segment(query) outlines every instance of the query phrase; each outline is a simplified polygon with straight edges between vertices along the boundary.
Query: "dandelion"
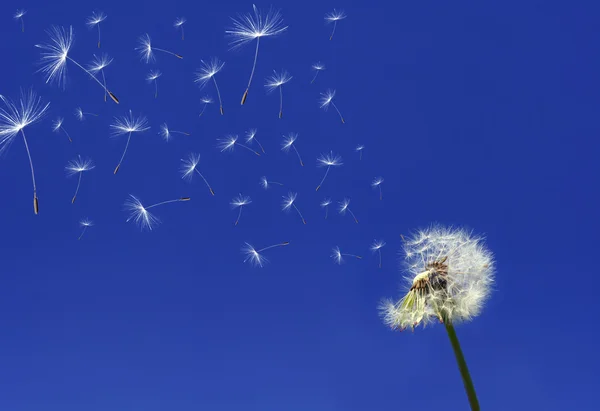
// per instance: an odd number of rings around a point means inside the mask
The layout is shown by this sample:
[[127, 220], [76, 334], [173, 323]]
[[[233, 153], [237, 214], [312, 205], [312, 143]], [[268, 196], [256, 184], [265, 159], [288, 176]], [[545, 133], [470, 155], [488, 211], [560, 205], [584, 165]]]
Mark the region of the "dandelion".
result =
[[282, 90], [282, 86], [291, 80], [292, 76], [290, 75], [284, 70], [278, 73], [274, 70], [272, 76], [266, 78], [265, 86], [268, 94], [276, 89], [279, 89], [280, 99], [280, 103], [279, 118], [282, 118], [282, 111], [283, 101]]
[[279, 11], [271, 9], [264, 15], [253, 4], [253, 14], [240, 15], [237, 19], [233, 18], [233, 26], [225, 32], [231, 39], [230, 45], [232, 49], [244, 46], [256, 39], [256, 47], [253, 65], [248, 84], [241, 101], [241, 105], [244, 105], [248, 95], [255, 69], [258, 55], [260, 40], [263, 37], [276, 36], [284, 32], [288, 27], [283, 25], [283, 18]]
[[211, 80], [213, 81], [218, 96], [220, 107], [220, 112], [222, 116], [224, 112], [219, 88], [216, 81], [215, 76], [223, 67], [225, 63], [221, 61], [218, 58], [214, 57], [207, 62], [201, 59], [201, 67], [196, 73], [194, 82], [198, 83], [201, 89]]
[[13, 18], [21, 23], [22, 32], [24, 32], [24, 20], [23, 18], [27, 11], [23, 9], [18, 9], [14, 15], [13, 14]]
[[264, 264], [268, 262], [266, 258], [259, 253], [277, 247], [281, 247], [289, 245], [289, 242], [284, 242], [276, 244], [257, 250], [251, 245], [246, 242], [242, 249], [242, 253], [246, 256], [243, 263], [250, 262], [252, 265], [257, 266], [262, 268]]
[[346, 123], [341, 113], [333, 101], [334, 98], [337, 91], [329, 89], [324, 93], [321, 93], [321, 97], [319, 101], [320, 107], [326, 111], [331, 104], [335, 109], [339, 115], [342, 123]]
[[98, 40], [97, 45], [99, 49], [100, 47], [101, 41], [100, 23], [104, 21], [105, 20], [107, 16], [102, 12], [93, 12], [91, 16], [86, 20], [86, 24], [88, 28], [92, 29], [97, 26], [98, 32]]
[[84, 112], [82, 108], [81, 107], [77, 107], [74, 112], [76, 117], [79, 121], [84, 121], [86, 116], [89, 115], [93, 116], [98, 117], [98, 115], [90, 112]]
[[332, 40], [337, 24], [338, 21], [346, 18], [348, 16], [342, 10], [338, 11], [334, 8], [333, 12], [328, 13], [325, 15], [325, 19], [326, 23], [330, 23], [332, 22], [334, 23], [332, 32], [330, 36], [330, 40]]
[[358, 223], [358, 221], [354, 214], [349, 207], [350, 201], [350, 199], [346, 198], [341, 202], [338, 202], [339, 206], [338, 210], [339, 214], [343, 215], [348, 211], [354, 219], [355, 223]]
[[34, 213], [38, 215], [39, 205], [33, 164], [27, 140], [23, 130], [28, 126], [37, 122], [43, 117], [50, 103], [42, 104], [41, 98], [36, 95], [32, 89], [27, 93], [21, 91], [21, 97], [18, 106], [1, 94], [0, 98], [4, 103], [6, 108], [0, 108], [0, 155], [10, 146], [16, 136], [20, 133], [23, 139], [30, 165], [33, 185], [33, 195]]
[[175, 18], [177, 19], [174, 21], [174, 27], [177, 29], [181, 29], [181, 37], [183, 41], [184, 39], [184, 24], [186, 23], [186, 19], [183, 17], [179, 18]]
[[209, 190], [212, 196], [216, 195], [215, 194], [212, 188], [203, 174], [199, 171], [197, 167], [200, 161], [200, 154], [190, 153], [187, 159], [181, 159], [182, 163], [180, 170], [182, 174], [182, 178], [191, 181], [193, 178], [195, 172], [202, 178]]
[[358, 259], [362, 259], [362, 257], [358, 255], [346, 253], [342, 253], [339, 247], [337, 246], [333, 248], [331, 258], [333, 258], [335, 263], [339, 265], [341, 265], [344, 261], [343, 257], [346, 256], [346, 257], [350, 257]]
[[310, 83], [313, 84], [316, 79], [318, 75], [320, 72], [321, 71], [325, 70], [325, 65], [320, 62], [319, 62], [312, 64], [312, 68], [315, 72], [315, 74]]
[[327, 219], [328, 215], [328, 210], [329, 206], [332, 202], [330, 198], [325, 198], [320, 204], [321, 207], [325, 209], [325, 219]]
[[72, 140], [69, 134], [68, 133], [62, 126], [64, 119], [65, 118], [59, 117], [52, 123], [52, 128], [54, 132], [58, 132], [61, 130], [63, 131], [68, 138], [69, 142], [72, 143]]
[[153, 47], [151, 39], [149, 35], [146, 33], [138, 38], [138, 47], [135, 48], [141, 56], [141, 60], [147, 63], [154, 62], [156, 59], [154, 51], [159, 51], [168, 54], [172, 55], [180, 59], [184, 58], [180, 55], [164, 49]]
[[79, 190], [83, 173], [91, 170], [95, 168], [94, 162], [90, 159], [84, 159], [79, 155], [75, 160], [69, 161], [65, 169], [69, 177], [78, 174], [78, 182], [75, 193], [72, 199], [72, 203], [74, 203]]
[[363, 146], [365, 145], [358, 145], [355, 149], [355, 151], [359, 153], [359, 160], [362, 160], [363, 151], [365, 147]]
[[42, 66], [39, 71], [43, 72], [46, 78], [46, 84], [56, 80], [59, 86], [64, 86], [66, 82], [67, 68], [67, 61], [70, 61], [85, 72], [105, 90], [114, 102], [118, 104], [120, 102], [115, 95], [105, 87], [105, 85], [96, 78], [94, 74], [70, 57], [69, 53], [73, 43], [74, 37], [72, 25], [67, 31], [64, 27], [53, 26], [47, 33], [50, 38], [50, 42], [45, 44], [39, 44], [34, 47], [44, 50], [41, 54], [41, 60]]
[[479, 315], [490, 294], [494, 278], [494, 261], [492, 253], [486, 247], [483, 239], [463, 229], [439, 226], [432, 226], [424, 230], [420, 230], [410, 238], [404, 240], [403, 249], [405, 255], [407, 290], [405, 295], [397, 302], [385, 300], [380, 307], [383, 321], [393, 329], [403, 330], [407, 328], [413, 329], [420, 324], [424, 326], [436, 320], [443, 322], [455, 354], [472, 411], [480, 409], [472, 380], [454, 328], [454, 323], [467, 322]]
[[249, 130], [246, 133], [246, 141], [250, 146], [254, 140], [255, 141], [256, 141], [262, 152], [265, 153], [265, 151], [263, 147], [256, 137], [257, 131], [258, 130], [254, 128]]
[[139, 199], [130, 194], [130, 198], [125, 201], [125, 210], [130, 212], [130, 215], [126, 221], [127, 222], [134, 221], [139, 226], [142, 231], [147, 230], [151, 231], [160, 221], [160, 220], [147, 210], [155, 207], [169, 203], [189, 201], [191, 197], [181, 197], [177, 199], [169, 200], [161, 202], [145, 207]]
[[228, 151], [232, 151], [236, 145], [246, 149], [251, 152], [259, 156], [261, 155], [256, 151], [247, 146], [237, 142], [239, 136], [235, 135], [228, 135], [223, 139], [219, 139], [218, 148], [220, 148], [221, 152]]
[[159, 133], [163, 139], [167, 142], [172, 138], [172, 134], [181, 134], [187, 136], [191, 134], [186, 132], [181, 131], [171, 130], [168, 127], [167, 123], [163, 123], [160, 127], [160, 129]]
[[382, 263], [381, 250], [386, 244], [384, 241], [380, 240], [374, 240], [370, 247], [370, 250], [375, 253], [378, 253], [379, 259], [379, 268], [382, 268]]
[[107, 101], [106, 80], [104, 72], [104, 68], [105, 68], [112, 63], [113, 59], [109, 57], [106, 53], [101, 53], [103, 54], [99, 57], [94, 54], [92, 63], [88, 65], [88, 70], [95, 75], [98, 73], [101, 73], [105, 91], [104, 98], [105, 102]]
[[90, 227], [94, 225], [93, 221], [90, 220], [86, 218], [79, 222], [79, 225], [83, 228], [81, 233], [79, 237], [78, 236], [78, 240], [82, 240], [81, 239], [85, 233], [88, 227]]
[[243, 207], [251, 203], [252, 202], [250, 198], [251, 197], [244, 196], [240, 193], [238, 196], [233, 199], [230, 203], [230, 204], [233, 209], [238, 208], [239, 208], [239, 212], [236, 220], [234, 225], [238, 225], [242, 212]]
[[302, 167], [303, 166], [304, 166], [303, 162], [297, 149], [295, 145], [296, 144], [294, 144], [298, 137], [298, 133], [289, 133], [287, 136], [283, 135], [284, 139], [282, 143], [282, 147], [281, 150], [285, 152], [289, 152], [290, 148], [293, 148], [296, 153]]
[[269, 181], [266, 176], [262, 176], [264, 177], [261, 177], [259, 184], [263, 189], [267, 190], [271, 184], [280, 185], [278, 186], [283, 186], [283, 184], [279, 182], [273, 181]]
[[157, 98], [158, 92], [158, 90], [157, 79], [162, 76], [162, 73], [158, 70], [153, 69], [149, 72], [145, 80], [149, 83], [154, 83], [155, 85], [155, 98]]
[[212, 98], [209, 96], [205, 96], [201, 98], [201, 102], [204, 104], [202, 109], [199, 115], [199, 117], [202, 116], [208, 104], [212, 104], [213, 102]]
[[113, 131], [113, 136], [117, 136], [125, 134], [128, 134], [127, 142], [123, 153], [119, 162], [114, 171], [114, 175], [118, 172], [128, 149], [132, 133], [144, 132], [150, 129], [146, 117], [141, 116], [134, 118], [131, 109], [129, 112], [129, 116], [116, 117], [114, 123], [110, 126]]
[[295, 204], [295, 201], [297, 197], [297, 193], [291, 192], [289, 192], [287, 196], [283, 196], [282, 208], [283, 212], [288, 210], [292, 207], [296, 210], [301, 219], [304, 225], [306, 222], [302, 215], [300, 211]]
[[317, 162], [317, 167], [327, 167], [325, 174], [318, 186], [317, 185], [316, 191], [318, 191], [324, 182], [328, 175], [329, 171], [331, 167], [338, 167], [343, 165], [341, 157], [330, 152], [329, 154], [322, 154], [318, 157]]
[[379, 190], [379, 197], [381, 201], [382, 199], [382, 190], [381, 186], [384, 181], [383, 177], [377, 177], [372, 181], [371, 186], [374, 188], [378, 188]]

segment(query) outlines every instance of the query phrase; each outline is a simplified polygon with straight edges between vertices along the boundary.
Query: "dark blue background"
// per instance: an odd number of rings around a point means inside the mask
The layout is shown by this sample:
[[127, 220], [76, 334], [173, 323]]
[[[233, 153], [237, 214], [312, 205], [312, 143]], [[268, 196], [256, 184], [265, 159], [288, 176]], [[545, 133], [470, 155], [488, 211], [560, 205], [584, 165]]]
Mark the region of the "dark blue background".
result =
[[[457, 329], [484, 409], [594, 409], [598, 370], [597, 290], [599, 102], [598, 7], [595, 3], [536, 2], [303, 2], [279, 4], [289, 29], [283, 36], [262, 40], [255, 80], [244, 108], [239, 105], [251, 67], [255, 43], [230, 53], [224, 31], [235, 14], [251, 11], [251, 2], [30, 2], [23, 4], [10, 1], [2, 3], [0, 93], [17, 99], [20, 87], [33, 86], [52, 106], [46, 120], [27, 129], [39, 187], [40, 216], [32, 213], [30, 176], [23, 141], [17, 140], [0, 162], [0, 409], [10, 411], [61, 410], [291, 410], [467, 409], [466, 398], [452, 352], [442, 326], [400, 335], [383, 327], [376, 308], [381, 298], [400, 296], [400, 235], [433, 222], [462, 225], [484, 234], [499, 263], [496, 290], [480, 318]], [[33, 44], [48, 41], [44, 31], [52, 24], [74, 26], [76, 38], [70, 57], [86, 64], [96, 52], [96, 31], [86, 29], [85, 20], [97, 6], [109, 16], [102, 24], [102, 49], [116, 60], [105, 70], [109, 86], [122, 103], [103, 102], [103, 91], [70, 62], [67, 90], [45, 84], [38, 70], [39, 52]], [[199, 119], [201, 93], [193, 82], [194, 69], [212, 55], [227, 62], [217, 77], [223, 95], [225, 115], [213, 103]], [[123, 203], [130, 192], [148, 204], [187, 195], [193, 200], [154, 209], [164, 223], [148, 234], [125, 222]], [[111, 121], [129, 110], [147, 115], [153, 129], [134, 138], [118, 176], [112, 174], [127, 138], [109, 139]], [[222, 154], [215, 148], [218, 137], [256, 127], [267, 154], [259, 158], [242, 150]], [[98, 167], [85, 175], [76, 204], [69, 204], [77, 180], [65, 178], [64, 165], [79, 152], [94, 159]], [[212, 198], [199, 178], [190, 185], [181, 179], [177, 168], [191, 150], [202, 153], [200, 168], [217, 192]], [[261, 270], [244, 264], [240, 249], [245, 240], [259, 247], [290, 240], [290, 246], [267, 252], [270, 264]], [[156, 65], [143, 64], [134, 50], [137, 37], [147, 31], [156, 45], [184, 55], [183, 61], [158, 53]], [[284, 119], [278, 120], [278, 96], [265, 94], [263, 79], [275, 70], [286, 69], [295, 77], [284, 88]], [[318, 203], [327, 195], [338, 201], [348, 195], [360, 225], [332, 210], [326, 222]], [[319, 194], [314, 190], [325, 170], [316, 168], [317, 155], [331, 150], [343, 156], [344, 166], [333, 170]], [[319, 91], [337, 88], [336, 102], [347, 120], [343, 126], [334, 112], [318, 109]], [[299, 192], [297, 203], [309, 224], [280, 211], [281, 196], [289, 189]], [[306, 166], [279, 150], [283, 134], [299, 132], [297, 144]], [[335, 7], [345, 9], [349, 18], [340, 22], [332, 42], [322, 16]], [[240, 192], [253, 198], [238, 227], [228, 202]], [[337, 267], [329, 256], [334, 245], [365, 257]], [[386, 239], [381, 270], [367, 248], [374, 238]], [[157, 133], [165, 120], [172, 129], [192, 132], [165, 143]], [[161, 69], [158, 100], [144, 78], [152, 67]], [[51, 120], [60, 115], [74, 142], [51, 132]], [[78, 123], [72, 112], [78, 106], [101, 115]], [[258, 184], [262, 174], [287, 186], [263, 191]], [[27, 7], [24, 34], [11, 16], [18, 7]], [[382, 202], [369, 183], [377, 174], [385, 177]], [[320, 59], [327, 67], [312, 86], [310, 65]], [[85, 216], [96, 222], [80, 242], [78, 221]], [[176, 16], [187, 16], [184, 42], [172, 25]], [[366, 145], [362, 162], [353, 150], [359, 142]], [[210, 83], [205, 91], [216, 97]]]

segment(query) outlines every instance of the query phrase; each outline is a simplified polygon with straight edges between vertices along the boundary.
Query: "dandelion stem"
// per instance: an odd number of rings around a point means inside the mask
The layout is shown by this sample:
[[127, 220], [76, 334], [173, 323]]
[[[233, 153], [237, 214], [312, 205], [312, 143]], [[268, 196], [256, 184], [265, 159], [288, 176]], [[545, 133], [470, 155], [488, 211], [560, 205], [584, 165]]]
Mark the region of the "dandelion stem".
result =
[[265, 153], [265, 151], [263, 147], [259, 141], [257, 141], [259, 140], [255, 138], [254, 140], [256, 141], [260, 148], [263, 153]]
[[282, 111], [283, 101], [282, 90], [282, 86], [279, 87], [280, 95], [280, 105], [279, 118], [282, 118]]
[[74, 203], [79, 190], [83, 172], [79, 172], [78, 184], [77, 185], [76, 190], [72, 199], [72, 203]]
[[217, 84], [216, 80], [214, 76], [212, 76], [213, 82], [214, 82], [218, 97], [220, 106], [220, 112], [222, 116], [224, 113], [223, 106], [220, 93], [219, 88]]
[[129, 132], [128, 138], [127, 141], [126, 146], [123, 153], [121, 158], [116, 168], [115, 169], [114, 174], [116, 174], [122, 163], [126, 154], [130, 141], [132, 133], [133, 132]]
[[180, 59], [182, 59], [184, 58], [180, 55], [167, 50], [153, 47], [154, 50], [163, 52], [169, 54], [170, 54]]
[[115, 95], [107, 89], [105, 85], [100, 82], [91, 72], [82, 66], [73, 59], [67, 55], [66, 57], [76, 65], [83, 70], [103, 88], [111, 97], [115, 103], [119, 104], [119, 101]]
[[337, 107], [333, 101], [331, 103], [338, 113], [340, 117], [342, 123], [345, 123], [345, 121], [340, 111]]
[[351, 208], [347, 208], [347, 209], [354, 219], [355, 223], [358, 223], [358, 221], [354, 214], [350, 209]]
[[382, 192], [381, 183], [379, 186], [380, 200], [382, 200]]
[[302, 215], [300, 211], [295, 204], [292, 204], [295, 209], [301, 218], [304, 225], [305, 224], [306, 226], [306, 222]]
[[84, 227], [81, 234], [78, 239], [78, 240], [82, 240], [81, 239], [83, 236], [87, 228], [87, 226], [84, 226]]
[[289, 245], [289, 242], [285, 242], [281, 243], [269, 246], [261, 249], [256, 252], [259, 253], [267, 250], [273, 248], [278, 247], [285, 246]]
[[100, 24], [97, 24], [98, 30], [98, 48], [100, 48], [100, 42], [101, 38], [100, 29]]
[[69, 142], [72, 143], [72, 140], [70, 136], [66, 130], [61, 126], [62, 127], [60, 127], [63, 132], [65, 133], [68, 138]]
[[156, 79], [154, 80], [155, 84], [155, 98], [157, 98], [158, 92], [157, 80]]
[[303, 162], [299, 153], [295, 146], [295, 145], [292, 144], [292, 147], [296, 153], [299, 159], [301, 166], [304, 166]]
[[24, 142], [25, 146], [29, 160], [31, 170], [33, 187], [34, 203], [34, 213], [38, 215], [39, 208], [37, 195], [37, 191], [35, 179], [34, 169], [28, 145], [23, 129], [20, 129]]
[[330, 34], [330, 39], [331, 41], [333, 37], [336, 29], [337, 21], [338, 20], [334, 21], [333, 29], [331, 35]]
[[169, 200], [154, 204], [144, 208], [147, 210], [154, 207], [169, 203], [184, 201], [188, 201], [190, 199], [188, 198], [178, 198], [180, 199]]
[[101, 72], [103, 80], [105, 91], [104, 98], [105, 102], [107, 101], [107, 97], [106, 82], [105, 75], [103, 70], [102, 68]]
[[330, 166], [328, 166], [325, 174], [323, 178], [319, 184], [316, 189], [316, 191], [318, 191], [324, 182], [327, 176], [330, 169]]
[[254, 153], [258, 156], [261, 156], [259, 155], [261, 154], [256, 151], [250, 148], [249, 147], [239, 143], [234, 143], [237, 144], [239, 146], [244, 148]]
[[211, 193], [213, 196], [215, 195], [213, 190], [212, 188], [204, 176], [196, 169], [195, 170], [200, 176], [203, 180], [209, 189]]
[[260, 37], [257, 37], [257, 43], [256, 47], [254, 60], [253, 64], [252, 69], [247, 87], [247, 88], [243, 96], [241, 101], [241, 105], [244, 105], [247, 97], [252, 80], [254, 73], [256, 65], [259, 48]]
[[313, 84], [316, 79], [319, 73], [319, 70], [317, 70], [315, 75], [311, 81], [310, 83]]
[[24, 24], [24, 20], [21, 16], [21, 19], [22, 31], [23, 33], [25, 29]]
[[445, 320], [444, 324], [453, 349], [461, 375], [470, 405], [472, 411], [479, 411], [480, 407], [475, 390], [462, 350], [453, 325], [450, 320]]
[[378, 249], [379, 259], [379, 268], [382, 268], [382, 264], [381, 249]]
[[236, 220], [234, 225], [236, 225], [236, 227], [239, 222], [242, 212], [243, 206], [238, 207], [240, 208], [237, 219]]
[[207, 105], [209, 104], [205, 103], [204, 106], [199, 115], [199, 117], [202, 116], [205, 110]]

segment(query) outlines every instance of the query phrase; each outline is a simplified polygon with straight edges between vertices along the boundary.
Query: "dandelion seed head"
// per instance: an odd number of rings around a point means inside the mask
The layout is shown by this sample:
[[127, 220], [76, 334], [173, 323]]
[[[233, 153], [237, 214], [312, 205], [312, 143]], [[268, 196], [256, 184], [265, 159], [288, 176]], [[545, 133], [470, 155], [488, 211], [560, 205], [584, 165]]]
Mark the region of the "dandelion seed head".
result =
[[339, 202], [338, 205], [339, 203], [338, 209], [339, 213], [343, 215], [348, 209], [350, 203], [350, 199], [348, 198], [344, 198], [343, 201]]
[[230, 203], [231, 207], [235, 208], [247, 205], [251, 203], [252, 202], [250, 198], [250, 197], [239, 194], [238, 196], [234, 197]]
[[335, 263], [340, 264], [343, 262], [343, 259], [341, 251], [339, 247], [337, 246], [333, 248], [331, 258], [333, 258], [335, 262]]
[[332, 202], [333, 201], [329, 198], [325, 198], [320, 204], [321, 207], [328, 207]]
[[335, 9], [331, 12], [326, 14], [324, 18], [329, 23], [341, 20], [346, 18], [347, 16], [343, 10], [337, 10]]
[[283, 25], [283, 19], [279, 10], [269, 9], [267, 13], [263, 13], [253, 4], [253, 13], [249, 13], [240, 15], [236, 18], [232, 18], [232, 26], [225, 31], [230, 40], [230, 45], [232, 49], [240, 47], [258, 38], [278, 35], [284, 32], [288, 27]]
[[23, 17], [27, 12], [25, 9], [18, 9], [15, 13], [13, 17], [15, 19], [19, 19]]
[[140, 54], [141, 60], [147, 63], [155, 61], [155, 57], [152, 48], [152, 44], [150, 36], [146, 33], [138, 38], [138, 47], [135, 48], [138, 52]]
[[91, 159], [87, 158], [83, 159], [80, 155], [76, 159], [69, 161], [65, 169], [69, 177], [73, 175], [91, 170], [95, 168], [95, 164]]
[[174, 23], [174, 27], [177, 28], [178, 28], [184, 25], [186, 22], [187, 21], [186, 18], [182, 17], [179, 17], [175, 19]]
[[252, 265], [257, 266], [262, 268], [263, 266], [268, 260], [257, 251], [256, 251], [254, 247], [248, 243], [244, 243], [246, 244], [242, 247], [242, 253], [247, 257], [244, 259], [244, 263], [249, 261]]
[[139, 226], [142, 231], [147, 230], [151, 231], [156, 225], [160, 223], [160, 220], [147, 210], [139, 199], [132, 195], [131, 194], [124, 204], [125, 210], [130, 212], [130, 216], [126, 221], [128, 222], [133, 220], [135, 224]]
[[85, 218], [79, 221], [79, 225], [82, 227], [90, 227], [94, 225], [93, 221], [87, 218]]
[[200, 87], [204, 87], [224, 66], [225, 63], [215, 57], [214, 57], [207, 61], [201, 60], [201, 66], [196, 73], [195, 76], [194, 82], [198, 83]]
[[292, 77], [287, 71], [283, 70], [279, 73], [274, 70], [273, 72], [274, 74], [266, 78], [265, 86], [267, 90], [267, 92], [271, 92], [280, 87], [284, 84], [290, 81]]
[[212, 104], [213, 102], [212, 98], [209, 96], [204, 96], [201, 98], [201, 102], [205, 104]]
[[267, 176], [262, 176], [260, 179], [259, 185], [264, 189], [268, 189], [269, 185], [269, 183], [266, 177]]
[[249, 129], [246, 133], [246, 141], [247, 143], [251, 143], [254, 139], [257, 133], [257, 129], [255, 128], [251, 128], [253, 129]]
[[165, 141], [169, 141], [171, 137], [170, 131], [168, 127], [167, 123], [163, 123], [160, 127], [160, 129], [159, 133], [163, 138]]
[[86, 20], [86, 24], [91, 28], [92, 28], [106, 19], [108, 17], [102, 12], [93, 12], [91, 16]]
[[480, 313], [491, 292], [495, 271], [493, 255], [486, 247], [482, 237], [474, 236], [471, 232], [458, 228], [438, 226], [432, 226], [424, 230], [421, 230], [405, 240], [403, 245], [406, 265], [405, 279], [407, 283], [407, 293], [396, 303], [386, 302], [380, 307], [383, 320], [387, 325], [395, 329], [413, 328], [419, 324], [426, 325], [435, 320], [458, 322], [470, 321]]
[[187, 159], [181, 159], [182, 165], [180, 170], [182, 174], [183, 179], [191, 180], [193, 178], [196, 168], [200, 161], [200, 154], [190, 153]]
[[320, 101], [319, 99], [320, 108], [327, 110], [329, 106], [334, 98], [337, 91], [330, 89], [323, 93], [320, 93]]
[[325, 65], [320, 62], [317, 62], [312, 65], [312, 69], [316, 71], [320, 71], [325, 70]]
[[281, 150], [285, 152], [288, 152], [293, 145], [295, 141], [296, 141], [298, 137], [298, 133], [289, 133], [288, 135], [284, 135], [284, 137]]
[[365, 146], [363, 145], [358, 145], [355, 149], [355, 151], [360, 152], [364, 150]]
[[94, 54], [92, 62], [88, 65], [88, 70], [94, 74], [102, 70], [112, 63], [113, 59], [109, 57], [107, 53], [103, 53], [99, 56], [98, 56]]
[[127, 116], [115, 117], [114, 123], [109, 126], [112, 130], [112, 134], [116, 136], [118, 135], [136, 132], [140, 132], [147, 131], [149, 128], [147, 118], [143, 116], [134, 117], [132, 111], [130, 110]]
[[229, 135], [224, 138], [219, 140], [218, 146], [221, 150], [221, 152], [228, 150], [233, 150], [236, 143], [237, 143], [238, 137], [237, 135]]
[[386, 245], [385, 241], [381, 240], [374, 240], [370, 247], [370, 250], [374, 252], [379, 250], [382, 248]]
[[317, 166], [320, 167], [332, 167], [339, 166], [343, 165], [341, 156], [337, 155], [335, 155], [331, 152], [327, 154], [322, 154], [318, 157], [317, 162]]
[[64, 119], [65, 118], [59, 117], [57, 119], [52, 122], [52, 129], [54, 132], [58, 132], [62, 126]]
[[384, 181], [383, 177], [377, 177], [371, 182], [371, 186], [373, 187], [377, 187], [383, 183]]
[[148, 74], [146, 78], [146, 81], [150, 83], [162, 76], [162, 74], [159, 70], [155, 69], [152, 69]]
[[57, 26], [52, 26], [47, 32], [49, 39], [48, 43], [34, 45], [42, 50], [41, 55], [41, 67], [38, 71], [42, 72], [46, 79], [46, 83], [50, 83], [56, 81], [59, 86], [64, 86], [66, 83], [67, 68], [66, 64], [69, 52], [74, 40], [73, 28], [70, 25], [68, 29]]
[[287, 195], [283, 196], [282, 206], [282, 210], [287, 210], [291, 208], [297, 197], [297, 193], [293, 192], [289, 192]]
[[18, 105], [1, 94], [0, 99], [6, 107], [0, 108], [0, 154], [9, 147], [15, 136], [26, 127], [38, 121], [45, 115], [50, 103], [43, 104], [41, 98], [37, 96], [31, 88], [28, 92], [22, 90]]

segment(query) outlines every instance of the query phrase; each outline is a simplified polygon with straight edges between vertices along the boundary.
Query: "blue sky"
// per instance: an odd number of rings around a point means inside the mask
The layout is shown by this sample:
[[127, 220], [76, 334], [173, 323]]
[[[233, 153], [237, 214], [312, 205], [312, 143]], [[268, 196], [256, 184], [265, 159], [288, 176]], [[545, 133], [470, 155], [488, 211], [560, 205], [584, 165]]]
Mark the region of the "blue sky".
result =
[[[594, 409], [598, 332], [591, 321], [599, 310], [594, 259], [598, 228], [597, 212], [599, 58], [596, 4], [566, 5], [561, 2], [466, 2], [449, 4], [416, 2], [275, 3], [289, 28], [285, 35], [262, 42], [254, 81], [246, 105], [239, 107], [255, 52], [252, 44], [232, 53], [223, 34], [233, 15], [251, 11], [252, 2], [148, 2], [4, 2], [0, 7], [3, 62], [0, 66], [0, 94], [17, 99], [20, 87], [32, 87], [52, 105], [45, 120], [27, 129], [37, 177], [40, 215], [32, 213], [30, 175], [23, 143], [18, 139], [0, 160], [0, 410], [145, 410], [267, 410], [466, 409], [467, 402], [449, 343], [442, 326], [400, 334], [384, 328], [376, 309], [381, 298], [400, 296], [400, 235], [433, 222], [466, 226], [484, 235], [499, 264], [494, 294], [479, 319], [457, 328], [484, 409], [569, 409], [576, 397], [578, 409]], [[86, 29], [85, 20], [96, 8], [109, 16], [102, 26], [102, 49], [115, 59], [105, 74], [121, 105], [103, 101], [103, 91], [71, 64], [66, 90], [43, 83], [36, 44], [48, 40], [45, 32], [52, 24], [75, 27], [74, 59], [86, 64], [96, 52], [96, 32]], [[128, 223], [122, 204], [131, 193], [148, 204], [188, 195], [192, 200], [155, 209], [162, 224], [149, 234]], [[216, 95], [210, 85], [201, 92], [192, 80], [201, 60], [215, 55], [227, 63], [217, 78], [224, 99], [224, 117], [213, 103], [200, 118], [202, 94]], [[126, 137], [110, 139], [110, 123], [130, 110], [148, 117], [152, 129], [134, 137], [124, 163], [116, 177], [112, 172], [122, 152]], [[242, 150], [220, 154], [215, 143], [226, 134], [242, 134], [254, 127], [267, 153], [260, 158]], [[192, 151], [202, 154], [200, 168], [217, 193], [212, 198], [199, 179], [187, 184], [179, 175], [180, 160]], [[97, 167], [85, 175], [76, 204], [70, 203], [77, 180], [65, 178], [64, 166], [79, 153], [92, 158]], [[183, 61], [159, 53], [156, 64], [144, 64], [134, 50], [138, 36], [148, 32], [156, 45], [184, 55]], [[244, 264], [240, 248], [246, 240], [258, 247], [290, 240], [290, 246], [268, 251], [269, 264], [261, 269]], [[287, 69], [294, 78], [284, 88], [284, 118], [278, 119], [278, 96], [265, 94], [264, 79], [275, 69]], [[343, 157], [344, 165], [332, 171], [321, 191], [314, 193], [324, 170], [315, 167], [318, 154], [332, 150]], [[347, 196], [360, 224], [331, 210], [327, 221], [318, 203], [326, 196], [338, 201]], [[321, 111], [316, 100], [326, 88], [337, 89], [336, 101], [347, 122], [342, 125], [334, 111]], [[331, 42], [322, 17], [336, 6], [348, 14]], [[283, 134], [299, 132], [297, 145], [306, 166], [279, 150]], [[308, 224], [280, 210], [281, 196], [292, 190]], [[240, 192], [253, 198], [237, 227], [228, 202]], [[338, 266], [328, 257], [335, 245], [365, 258]], [[162, 123], [192, 133], [165, 143], [157, 134]], [[368, 248], [374, 238], [386, 240], [382, 270]], [[51, 131], [51, 120], [61, 115], [74, 143]], [[161, 70], [158, 99], [144, 78], [152, 67]], [[263, 174], [286, 185], [265, 191], [257, 184]], [[96, 222], [80, 242], [78, 221], [85, 216]], [[100, 116], [80, 122], [72, 114], [77, 105]], [[327, 66], [312, 86], [310, 65], [320, 59]], [[11, 16], [20, 7], [27, 8], [24, 34]], [[383, 175], [383, 202], [369, 186], [372, 178]], [[187, 17], [184, 42], [172, 25], [177, 16]], [[353, 150], [357, 144], [366, 145], [362, 161]]]

